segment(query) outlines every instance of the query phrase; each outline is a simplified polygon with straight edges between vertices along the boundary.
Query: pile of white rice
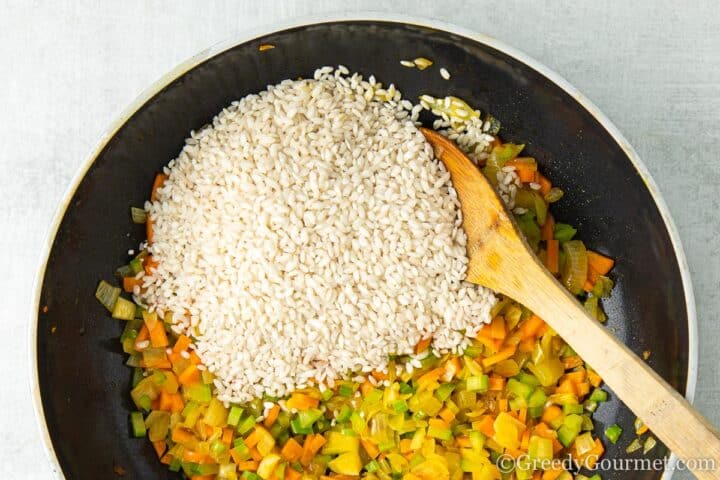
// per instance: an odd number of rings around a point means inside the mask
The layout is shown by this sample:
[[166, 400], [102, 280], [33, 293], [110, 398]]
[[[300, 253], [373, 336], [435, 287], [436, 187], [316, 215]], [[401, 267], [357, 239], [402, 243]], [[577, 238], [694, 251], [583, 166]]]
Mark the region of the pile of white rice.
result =
[[286, 81], [234, 103], [218, 115], [211, 126], [192, 134], [178, 158], [170, 162], [165, 172], [169, 175], [155, 202], [145, 205], [154, 224], [154, 242], [148, 249], [160, 264], [155, 272], [145, 278], [143, 300], [161, 313], [173, 311], [174, 329], [196, 336], [196, 349], [207, 368], [214, 373], [220, 400], [242, 402], [264, 395], [283, 395], [307, 385], [313, 379], [329, 384], [353, 372], [386, 371], [389, 354], [411, 354], [419, 340], [432, 336], [436, 353], [462, 350], [488, 319], [495, 297], [490, 291], [464, 282], [467, 261], [458, 200], [447, 173], [414, 123], [421, 108], [403, 100], [392, 85], [388, 88], [341, 68], [324, 67], [310, 80]]

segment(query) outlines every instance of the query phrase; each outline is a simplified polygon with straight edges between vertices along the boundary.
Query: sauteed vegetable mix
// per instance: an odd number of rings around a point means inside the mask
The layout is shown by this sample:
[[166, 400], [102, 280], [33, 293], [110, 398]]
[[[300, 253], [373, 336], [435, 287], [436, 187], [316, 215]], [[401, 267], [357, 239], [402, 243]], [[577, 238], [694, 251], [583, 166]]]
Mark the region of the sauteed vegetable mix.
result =
[[[390, 356], [387, 371], [351, 375], [331, 387], [317, 384], [298, 390], [283, 398], [265, 396], [244, 404], [225, 404], [216, 398], [212, 375], [194, 349], [194, 339], [171, 328], [172, 316], [168, 313], [162, 318], [124, 296], [143, 287], [142, 278], [158, 265], [145, 249], [117, 271], [121, 287], [101, 280], [95, 296], [115, 318], [126, 322], [120, 341], [133, 371], [131, 397], [137, 410], [130, 414], [131, 435], [150, 439], [160, 461], [172, 471], [181, 471], [191, 479], [298, 480], [308, 478], [349, 478], [424, 480], [473, 478], [477, 480], [506, 478], [560, 480], [588, 478], [559, 460], [570, 455], [578, 465], [592, 470], [604, 452], [603, 441], [593, 435], [593, 413], [609, 396], [601, 387], [602, 379], [539, 317], [510, 298], [500, 297], [491, 312], [491, 320], [461, 354], [435, 355], [430, 337], [415, 346], [415, 355]], [[571, 225], [555, 221], [549, 206], [562, 197], [562, 191], [542, 175], [534, 158], [523, 156], [523, 145], [503, 143], [495, 131], [489, 155], [478, 164], [489, 181], [498, 187], [499, 172], [514, 171], [520, 180], [513, 206], [516, 221], [540, 259], [585, 306], [598, 321], [606, 321], [599, 300], [610, 295], [613, 283], [608, 276], [614, 260], [586, 248]], [[153, 240], [153, 225], [143, 209], [131, 209], [132, 221], [146, 224], [148, 243]], [[617, 442], [623, 430], [615, 424], [605, 430], [606, 441]], [[166, 177], [158, 174], [149, 197], [155, 198]], [[420, 359], [420, 367], [406, 369], [407, 363]], [[635, 434], [648, 430], [638, 420]]]

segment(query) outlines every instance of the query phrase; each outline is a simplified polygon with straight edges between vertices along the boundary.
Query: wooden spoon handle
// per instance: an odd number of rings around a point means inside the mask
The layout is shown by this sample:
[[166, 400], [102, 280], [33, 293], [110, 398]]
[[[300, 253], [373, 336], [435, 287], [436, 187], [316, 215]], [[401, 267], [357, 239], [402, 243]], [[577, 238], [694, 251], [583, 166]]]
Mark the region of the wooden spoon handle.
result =
[[[703, 417], [673, 388], [601, 324], [589, 316], [581, 304], [536, 262], [532, 272], [513, 297], [547, 320], [552, 327], [603, 379], [632, 411], [691, 469], [695, 464], [694, 474], [700, 479], [720, 479], [720, 433]], [[554, 286], [555, 291], [549, 291], [550, 286]], [[708, 471], [708, 461], [713, 463]]]

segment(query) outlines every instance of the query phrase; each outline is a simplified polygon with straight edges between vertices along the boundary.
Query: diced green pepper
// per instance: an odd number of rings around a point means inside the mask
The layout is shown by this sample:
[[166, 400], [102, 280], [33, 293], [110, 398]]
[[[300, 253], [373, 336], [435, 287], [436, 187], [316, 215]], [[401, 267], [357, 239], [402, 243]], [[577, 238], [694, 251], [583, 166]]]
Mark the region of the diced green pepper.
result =
[[604, 433], [606, 437], [611, 443], [615, 444], [618, 440], [622, 433], [622, 428], [618, 424], [614, 424], [605, 429]]
[[556, 223], [554, 227], [554, 238], [562, 243], [569, 241], [577, 234], [577, 230], [570, 225], [562, 223]]
[[603, 402], [607, 401], [608, 397], [608, 396], [607, 392], [599, 388], [595, 388], [588, 399], [595, 402]]

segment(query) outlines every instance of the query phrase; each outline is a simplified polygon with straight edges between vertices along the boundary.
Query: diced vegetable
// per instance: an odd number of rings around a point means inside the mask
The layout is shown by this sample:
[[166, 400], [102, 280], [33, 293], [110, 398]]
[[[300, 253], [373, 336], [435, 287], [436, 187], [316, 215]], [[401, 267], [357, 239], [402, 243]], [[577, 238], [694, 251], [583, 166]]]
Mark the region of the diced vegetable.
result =
[[615, 444], [619, 438], [623, 431], [621, 427], [617, 424], [613, 424], [604, 431], [605, 435], [611, 443]]
[[135, 207], [131, 207], [131, 217], [133, 222], [137, 224], [142, 224], [146, 223], [147, 215], [144, 209], [139, 208]]
[[131, 412], [130, 416], [130, 420], [132, 432], [134, 437], [146, 437], [146, 428], [142, 412]]
[[572, 293], [576, 295], [582, 292], [583, 287], [587, 277], [587, 252], [583, 243], [578, 240], [570, 240], [562, 244], [563, 251], [566, 256], [561, 275], [565, 287]]
[[96, 290], [95, 295], [96, 299], [111, 313], [114, 311], [115, 305], [119, 297], [121, 289], [117, 287], [114, 287], [107, 282], [103, 280], [101, 280]]

